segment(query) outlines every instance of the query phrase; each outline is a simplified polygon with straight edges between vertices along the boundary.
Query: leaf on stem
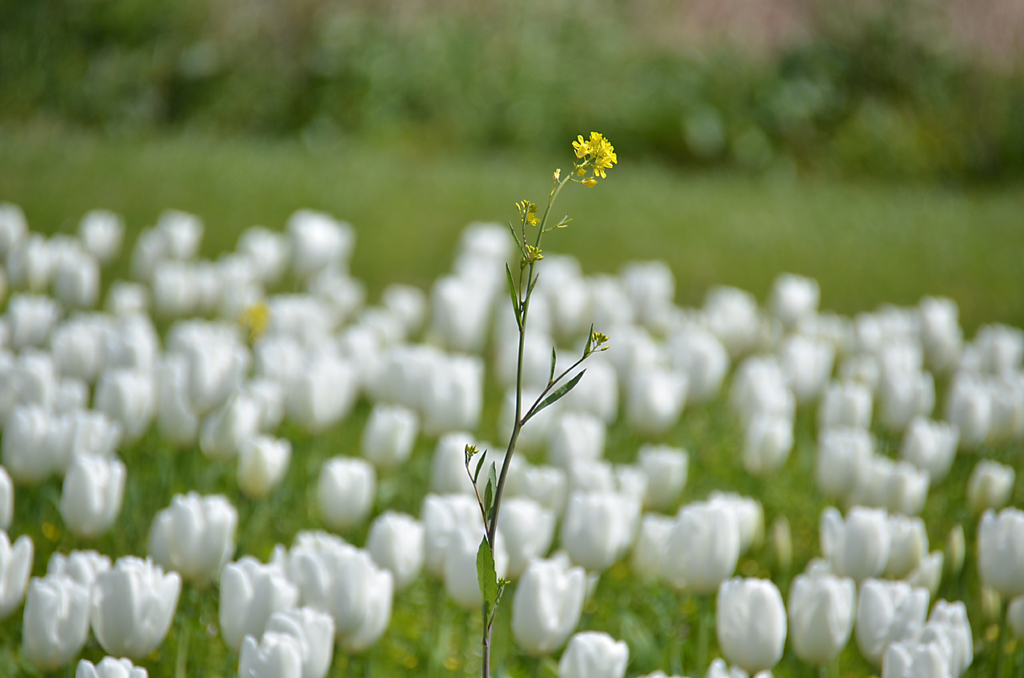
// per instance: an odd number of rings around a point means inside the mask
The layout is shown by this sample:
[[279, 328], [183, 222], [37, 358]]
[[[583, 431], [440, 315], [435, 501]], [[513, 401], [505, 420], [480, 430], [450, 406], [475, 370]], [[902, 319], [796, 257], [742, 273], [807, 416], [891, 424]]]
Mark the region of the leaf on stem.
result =
[[474, 485], [476, 484], [482, 467], [486, 459], [487, 452], [485, 450], [483, 454], [478, 462], [473, 476], [473, 481]]
[[556, 350], [553, 345], [552, 350], [550, 367], [549, 378], [549, 384], [553, 382], [556, 365]]
[[517, 323], [520, 330], [522, 329], [522, 314], [513, 279], [510, 267], [506, 263], [506, 268], [508, 287]]
[[485, 636], [492, 620], [498, 597], [499, 591], [497, 578], [493, 556], [489, 542], [485, 536], [482, 541], [477, 553], [477, 565], [478, 581], [483, 601], [483, 614], [485, 622], [484, 632]]
[[574, 377], [568, 382], [559, 388], [544, 400], [523, 420], [523, 424], [545, 408], [553, 404], [563, 397], [573, 389], [584, 375], [587, 370], [582, 370], [579, 374]]
[[493, 462], [490, 466], [483, 499], [485, 512], [489, 521], [494, 503], [497, 486], [497, 479], [496, 474], [495, 465]]

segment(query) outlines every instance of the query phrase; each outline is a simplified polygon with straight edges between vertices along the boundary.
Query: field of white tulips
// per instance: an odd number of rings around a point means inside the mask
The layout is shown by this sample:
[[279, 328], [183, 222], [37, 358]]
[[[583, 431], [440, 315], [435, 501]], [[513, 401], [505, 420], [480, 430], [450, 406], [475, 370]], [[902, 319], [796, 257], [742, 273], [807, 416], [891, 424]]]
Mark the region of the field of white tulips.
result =
[[[357, 229], [323, 211], [297, 210], [283, 223], [227, 234], [204, 224], [203, 216], [169, 209], [143, 230], [111, 212], [89, 211], [70, 229], [37, 229], [18, 206], [0, 205], [0, 529], [0, 675], [141, 676], [123, 657], [154, 676], [451, 676], [479, 674], [481, 622], [476, 560], [483, 529], [463, 455], [468, 443], [501, 460], [513, 417], [517, 335], [503, 268], [516, 254], [506, 226], [470, 223], [443, 257], [447, 272], [420, 286], [362, 280]], [[668, 674], [722, 678], [757, 674], [906, 677], [1021, 676], [1024, 669], [1024, 525], [1021, 452], [1024, 435], [1024, 331], [994, 322], [965, 333], [959, 315], [978, 314], [940, 296], [843, 316], [824, 307], [828, 283], [780, 272], [768, 288], [747, 291], [708, 282], [692, 307], [677, 304], [679, 271], [659, 260], [619, 261], [605, 273], [586, 270], [571, 256], [544, 253], [525, 346], [524, 390], [536, 394], [548, 381], [553, 344], [561, 357], [577, 354], [591, 325], [610, 336], [610, 349], [586, 361], [586, 375], [567, 397], [526, 425], [511, 467], [496, 556], [498, 574], [513, 580], [499, 608], [492, 655], [496, 675], [595, 678]]]

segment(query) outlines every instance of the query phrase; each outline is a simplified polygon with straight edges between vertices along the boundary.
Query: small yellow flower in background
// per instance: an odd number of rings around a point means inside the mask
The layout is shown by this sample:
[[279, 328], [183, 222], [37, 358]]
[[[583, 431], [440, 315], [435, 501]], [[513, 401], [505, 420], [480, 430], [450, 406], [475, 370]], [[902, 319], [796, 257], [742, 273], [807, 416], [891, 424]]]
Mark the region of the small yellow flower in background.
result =
[[578, 136], [577, 141], [573, 142], [573, 147], [577, 158], [583, 161], [576, 165], [576, 174], [581, 177], [585, 175], [586, 169], [590, 169], [593, 173], [591, 177], [580, 182], [588, 186], [595, 186], [597, 178], [606, 178], [606, 170], [611, 169], [613, 165], [617, 164], [617, 156], [611, 143], [601, 134], [597, 132], [591, 132], [590, 138], [585, 141], [582, 135]]
[[265, 302], [259, 301], [249, 306], [240, 314], [239, 321], [248, 331], [249, 337], [249, 341], [253, 342], [261, 336], [266, 330], [269, 320], [269, 308]]
[[560, 175], [561, 171], [560, 169], [556, 169], [553, 174], [553, 180], [556, 182], [560, 180]]
[[527, 258], [523, 260], [524, 265], [543, 259], [542, 250], [532, 245], [526, 244], [525, 247]]

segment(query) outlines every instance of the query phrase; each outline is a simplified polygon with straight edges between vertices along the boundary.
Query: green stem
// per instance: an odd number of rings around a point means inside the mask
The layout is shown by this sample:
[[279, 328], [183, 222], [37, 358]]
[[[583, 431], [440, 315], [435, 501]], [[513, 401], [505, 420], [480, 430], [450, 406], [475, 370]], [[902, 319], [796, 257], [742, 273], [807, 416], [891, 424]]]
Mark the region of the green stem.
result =
[[187, 666], [189, 642], [189, 632], [188, 621], [189, 617], [187, 616], [182, 620], [181, 637], [179, 641], [175, 669], [175, 678], [187, 678]]
[[700, 617], [699, 626], [697, 663], [697, 675], [703, 675], [707, 672], [708, 664], [708, 638], [710, 622], [710, 598], [707, 594], [698, 596], [699, 602], [699, 613]]

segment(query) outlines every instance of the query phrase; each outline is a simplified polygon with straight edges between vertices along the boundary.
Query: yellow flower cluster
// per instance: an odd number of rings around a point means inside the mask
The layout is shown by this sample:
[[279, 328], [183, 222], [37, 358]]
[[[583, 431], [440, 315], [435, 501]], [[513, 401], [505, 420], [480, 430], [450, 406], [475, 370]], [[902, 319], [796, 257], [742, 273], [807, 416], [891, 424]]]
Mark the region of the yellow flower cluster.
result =
[[516, 207], [525, 223], [534, 226], [538, 224], [537, 209], [537, 204], [525, 200], [516, 203]]
[[580, 177], [584, 177], [588, 168], [593, 172], [591, 176], [580, 181], [585, 185], [590, 186], [595, 185], [597, 178], [606, 179], [606, 170], [611, 169], [613, 165], [617, 163], [617, 156], [611, 143], [601, 134], [597, 132], [591, 132], [590, 138], [586, 140], [581, 134], [573, 144], [576, 157], [583, 162], [576, 164], [576, 174]]

